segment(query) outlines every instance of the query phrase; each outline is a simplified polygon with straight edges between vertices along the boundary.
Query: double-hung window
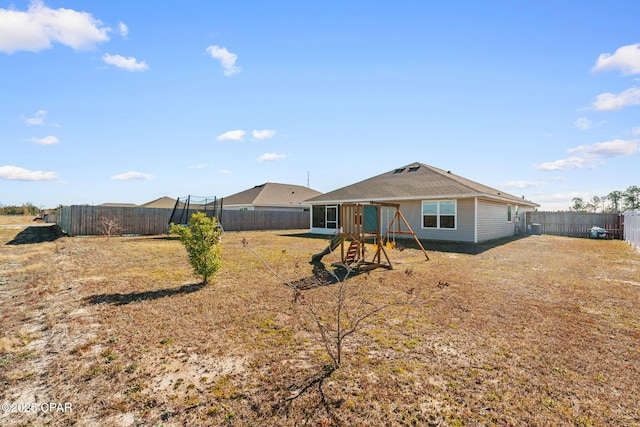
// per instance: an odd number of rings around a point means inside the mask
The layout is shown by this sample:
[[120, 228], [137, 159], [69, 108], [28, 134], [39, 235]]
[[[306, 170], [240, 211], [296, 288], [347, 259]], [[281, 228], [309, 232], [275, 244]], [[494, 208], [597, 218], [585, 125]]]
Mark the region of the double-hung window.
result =
[[443, 200], [439, 201], [423, 201], [422, 206], [423, 228], [450, 229], [456, 229], [457, 205], [455, 200]]

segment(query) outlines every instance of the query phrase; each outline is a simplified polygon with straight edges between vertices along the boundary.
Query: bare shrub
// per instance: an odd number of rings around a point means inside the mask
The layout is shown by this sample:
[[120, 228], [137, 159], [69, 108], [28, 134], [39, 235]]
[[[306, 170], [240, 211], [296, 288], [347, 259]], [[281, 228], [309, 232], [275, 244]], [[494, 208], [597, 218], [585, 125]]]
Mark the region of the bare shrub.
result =
[[109, 240], [111, 236], [116, 235], [122, 232], [122, 229], [119, 222], [118, 218], [114, 216], [109, 217], [103, 216], [98, 217], [98, 221], [100, 224], [101, 231], [103, 236], [104, 236]]

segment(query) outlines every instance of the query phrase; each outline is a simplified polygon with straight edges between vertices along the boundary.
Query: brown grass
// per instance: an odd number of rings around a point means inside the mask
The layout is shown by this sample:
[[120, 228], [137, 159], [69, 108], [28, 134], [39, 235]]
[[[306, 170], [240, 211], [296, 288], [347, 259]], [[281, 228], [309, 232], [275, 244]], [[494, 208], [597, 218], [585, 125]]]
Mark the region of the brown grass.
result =
[[[241, 243], [243, 238], [282, 276], [307, 285], [315, 283], [308, 260], [328, 242], [285, 232], [226, 233], [222, 239], [224, 264], [209, 286], [203, 287], [193, 278], [184, 249], [177, 240], [162, 237], [94, 238], [65, 238], [33, 244], [6, 245], [20, 230], [0, 227], [0, 402], [72, 402], [73, 412], [24, 414], [0, 412], [0, 425], [76, 425], [125, 426], [182, 425], [291, 426], [295, 425], [568, 426], [640, 426], [640, 256], [623, 242], [536, 236], [473, 247], [465, 245], [430, 245], [428, 263], [417, 249], [388, 251], [395, 270], [378, 270], [347, 279], [351, 303], [386, 304], [409, 292], [418, 292], [416, 304], [391, 306], [374, 317], [346, 341], [342, 365], [324, 384], [325, 404], [315, 392], [304, 393], [288, 405], [283, 404], [320, 374], [328, 360], [315, 326], [292, 295]], [[327, 317], [331, 315], [334, 285], [310, 287], [302, 293]]]

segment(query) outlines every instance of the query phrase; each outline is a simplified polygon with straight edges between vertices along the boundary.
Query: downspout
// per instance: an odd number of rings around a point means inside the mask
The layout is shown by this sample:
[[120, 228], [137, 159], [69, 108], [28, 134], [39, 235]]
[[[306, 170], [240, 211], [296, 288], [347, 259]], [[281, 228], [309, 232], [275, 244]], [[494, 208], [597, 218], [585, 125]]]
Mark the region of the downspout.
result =
[[474, 243], [478, 243], [478, 199], [476, 196], [474, 199]]

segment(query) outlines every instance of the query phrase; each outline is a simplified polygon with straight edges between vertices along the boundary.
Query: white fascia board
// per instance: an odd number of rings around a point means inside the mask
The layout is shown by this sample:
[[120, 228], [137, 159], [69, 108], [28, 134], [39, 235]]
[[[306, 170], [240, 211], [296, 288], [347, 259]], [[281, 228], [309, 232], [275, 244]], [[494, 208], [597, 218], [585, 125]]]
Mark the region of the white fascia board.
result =
[[346, 203], [358, 203], [381, 202], [396, 202], [418, 200], [436, 200], [453, 199], [476, 198], [487, 198], [513, 204], [517, 204], [534, 207], [539, 207], [537, 203], [530, 202], [524, 199], [520, 200], [516, 200], [488, 193], [463, 193], [461, 194], [429, 195], [421, 196], [399, 197], [375, 198], [376, 199], [368, 198], [341, 200], [330, 200], [309, 202], [313, 205], [326, 205]]

